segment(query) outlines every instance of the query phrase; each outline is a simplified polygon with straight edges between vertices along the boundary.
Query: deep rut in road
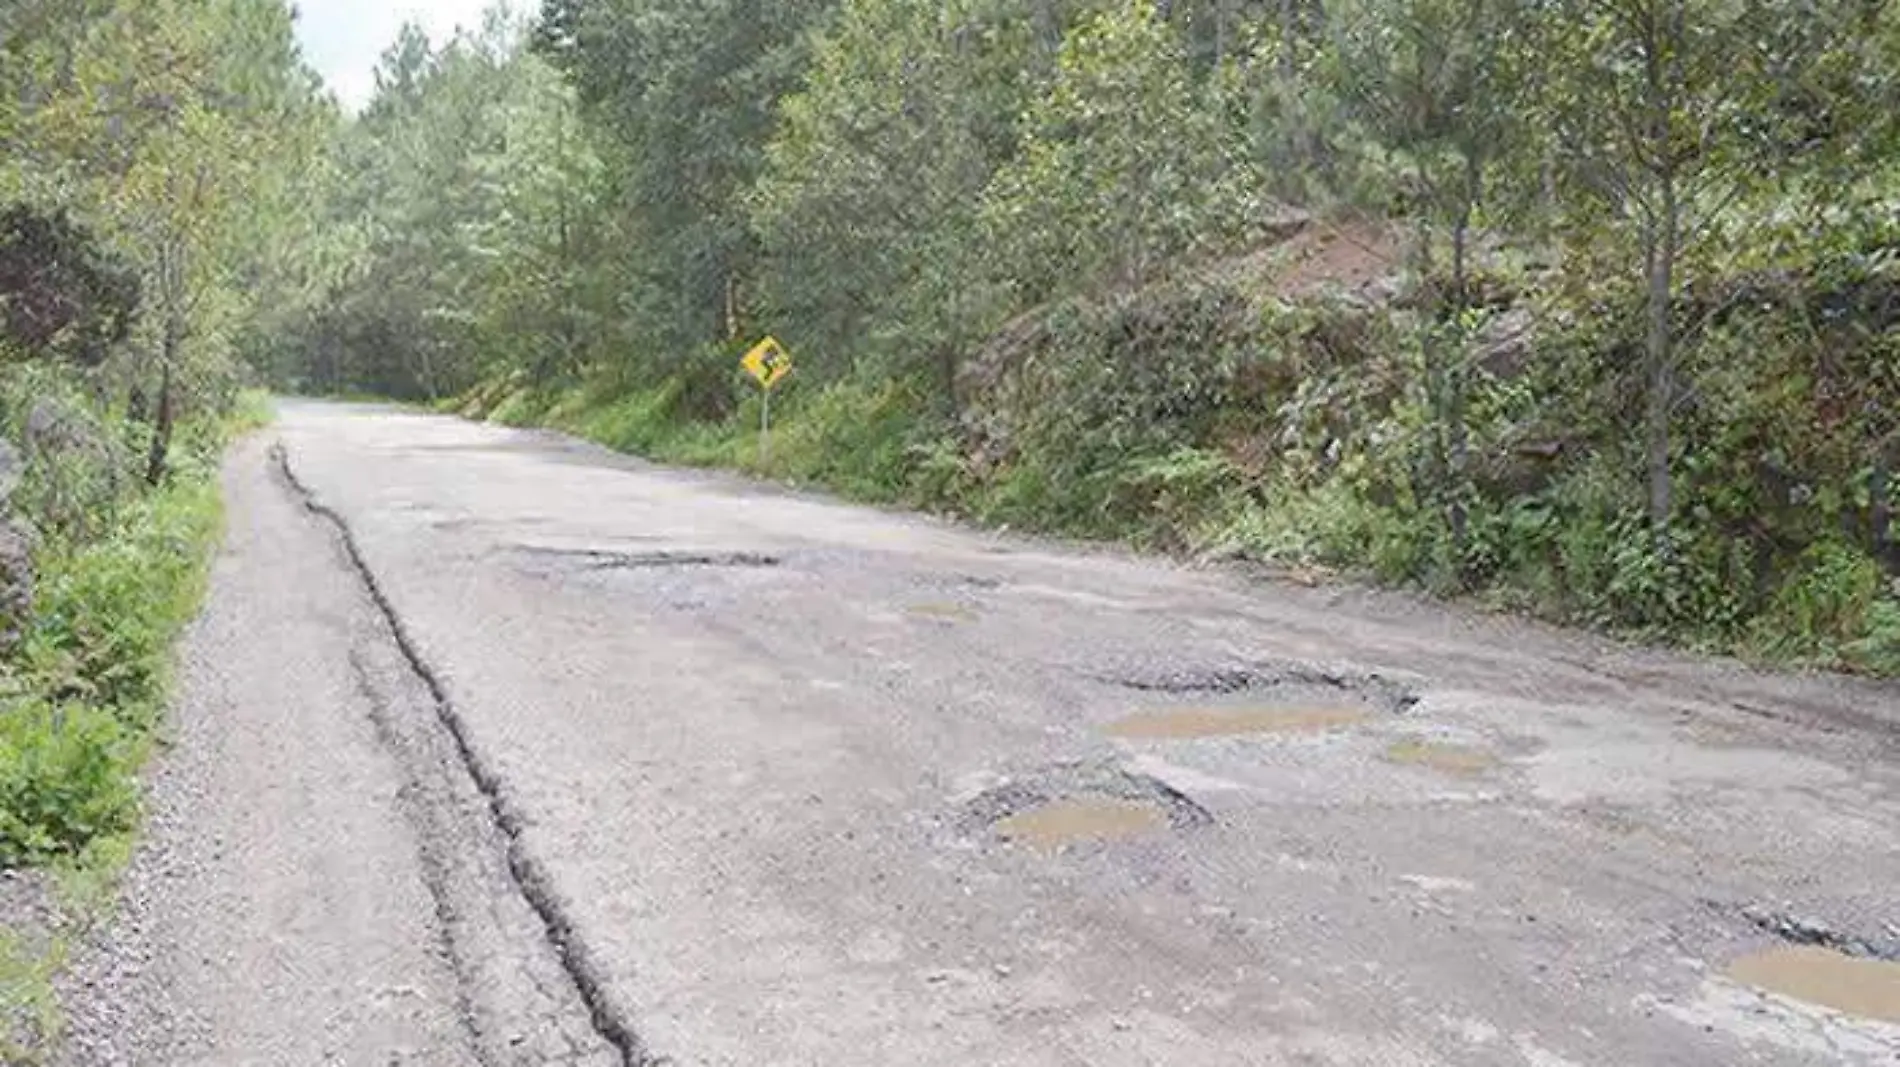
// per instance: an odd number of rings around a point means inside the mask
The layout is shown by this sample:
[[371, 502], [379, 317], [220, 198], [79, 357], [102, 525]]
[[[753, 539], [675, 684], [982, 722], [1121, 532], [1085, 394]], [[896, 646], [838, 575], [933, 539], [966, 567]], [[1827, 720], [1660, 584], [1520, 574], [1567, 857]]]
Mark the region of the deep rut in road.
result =
[[[402, 715], [389, 694], [375, 692], [376, 671], [360, 660], [353, 666], [373, 705], [379, 735], [406, 771], [405, 806], [421, 840], [422, 863], [463, 989], [465, 1013], [478, 1017], [483, 1011], [473, 1003], [483, 993], [509, 1001], [498, 1009], [501, 1033], [484, 1033], [479, 1017], [469, 1020], [479, 1038], [488, 1038], [484, 1063], [598, 1062], [603, 1056], [629, 1067], [659, 1067], [667, 1061], [651, 1055], [610, 993], [591, 952], [579, 936], [542, 863], [524, 846], [523, 820], [500, 779], [472, 745], [466, 725], [437, 674], [426, 661], [365, 558], [349, 523], [298, 478], [281, 443], [271, 448], [271, 464], [303, 507], [332, 527], [342, 551], [387, 628], [382, 656], [393, 661], [384, 673], [406, 674], [433, 717]], [[515, 1031], [523, 1024], [521, 998], [505, 995], [509, 976], [523, 984], [527, 998], [543, 1001], [542, 1015], [570, 1006], [586, 1014], [586, 1035], [562, 1034], [558, 1019], [530, 1018], [525, 1022], [541, 1032], [538, 1044]], [[504, 878], [522, 915], [512, 922], [508, 903], [482, 899], [481, 884]], [[533, 957], [546, 953], [572, 995], [549, 989], [535, 971]], [[480, 868], [483, 843], [498, 857], [487, 879]], [[512, 969], [497, 988], [492, 970], [504, 963]], [[586, 1045], [608, 1045], [592, 1055]], [[492, 943], [477, 945], [457, 944], [468, 939]], [[523, 936], [533, 936], [535, 945], [520, 944]]]

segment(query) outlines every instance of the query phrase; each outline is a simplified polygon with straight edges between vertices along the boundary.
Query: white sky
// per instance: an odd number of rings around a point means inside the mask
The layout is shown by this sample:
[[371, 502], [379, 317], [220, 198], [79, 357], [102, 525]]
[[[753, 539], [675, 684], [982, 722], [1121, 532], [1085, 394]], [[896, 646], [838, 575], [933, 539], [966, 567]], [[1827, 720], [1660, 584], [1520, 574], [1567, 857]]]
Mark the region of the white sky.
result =
[[[324, 77], [345, 107], [353, 112], [365, 104], [374, 91], [374, 70], [383, 51], [393, 42], [402, 23], [414, 20], [422, 25], [433, 43], [448, 38], [459, 25], [477, 29], [485, 12], [495, 0], [293, 0], [298, 14], [298, 31], [307, 59]], [[519, 0], [509, 5], [518, 11], [525, 5]]]

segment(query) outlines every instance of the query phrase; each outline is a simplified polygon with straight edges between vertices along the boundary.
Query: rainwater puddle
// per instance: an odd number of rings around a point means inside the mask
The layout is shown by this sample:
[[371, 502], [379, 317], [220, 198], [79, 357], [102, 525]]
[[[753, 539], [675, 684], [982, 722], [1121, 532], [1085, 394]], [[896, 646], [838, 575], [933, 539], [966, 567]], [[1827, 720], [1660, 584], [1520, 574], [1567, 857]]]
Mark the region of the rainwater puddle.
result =
[[950, 602], [928, 602], [909, 605], [905, 610], [912, 616], [936, 621], [960, 623], [969, 623], [979, 620], [976, 611], [963, 605]]
[[1278, 733], [1315, 733], [1365, 722], [1372, 717], [1366, 708], [1340, 707], [1294, 708], [1213, 708], [1166, 709], [1134, 715], [1111, 724], [1107, 729], [1109, 735], [1122, 738], [1176, 740]]
[[1005, 818], [996, 823], [997, 832], [1006, 839], [1023, 843], [1046, 852], [1056, 852], [1073, 843], [1126, 838], [1162, 829], [1168, 825], [1167, 815], [1152, 804], [1108, 798], [1058, 800]]
[[1741, 959], [1728, 968], [1729, 978], [1774, 993], [1860, 1017], [1900, 1024], [1900, 963], [1857, 958], [1829, 949], [1812, 946], [1782, 947]]
[[1475, 777], [1493, 769], [1501, 762], [1495, 753], [1479, 747], [1410, 739], [1396, 742], [1387, 749], [1384, 755], [1387, 760], [1399, 764], [1423, 767], [1459, 777]]

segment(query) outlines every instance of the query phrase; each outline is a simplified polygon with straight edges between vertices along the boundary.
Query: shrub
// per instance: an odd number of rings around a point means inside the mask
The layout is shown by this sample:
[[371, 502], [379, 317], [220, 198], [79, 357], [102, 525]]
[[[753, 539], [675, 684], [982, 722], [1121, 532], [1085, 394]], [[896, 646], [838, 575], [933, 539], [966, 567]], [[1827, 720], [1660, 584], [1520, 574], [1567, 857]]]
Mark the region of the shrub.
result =
[[193, 478], [182, 479], [129, 508], [120, 526], [103, 540], [82, 546], [57, 546], [42, 554], [36, 610], [21, 657], [38, 690], [58, 700], [78, 700], [109, 708], [129, 723], [141, 723], [154, 713], [162, 694], [171, 640], [190, 618], [200, 594], [205, 549], [219, 526], [216, 495], [205, 472]]
[[[821, 481], [858, 500], [890, 501], [904, 498], [911, 479], [913, 430], [917, 422], [918, 398], [896, 381], [869, 383], [846, 380], [816, 393], [803, 401], [786, 404], [787, 414], [773, 434], [770, 469], [805, 480]], [[747, 412], [757, 412], [757, 400], [747, 404]], [[741, 426], [756, 426], [756, 422], [742, 421]]]
[[134, 772], [139, 741], [111, 712], [85, 704], [58, 706], [31, 701], [0, 709], [0, 867], [75, 855], [94, 839], [131, 830], [138, 816], [138, 793]]
[[1886, 582], [1878, 564], [1859, 550], [1836, 541], [1824, 541], [1809, 547], [1800, 557], [1795, 568], [1777, 590], [1769, 606], [1752, 627], [1753, 644], [1771, 658], [1832, 664], [1839, 660], [1839, 650], [1853, 646], [1865, 657], [1879, 658], [1879, 633], [1885, 633], [1889, 641], [1900, 629], [1893, 627], [1892, 602], [1882, 600]]

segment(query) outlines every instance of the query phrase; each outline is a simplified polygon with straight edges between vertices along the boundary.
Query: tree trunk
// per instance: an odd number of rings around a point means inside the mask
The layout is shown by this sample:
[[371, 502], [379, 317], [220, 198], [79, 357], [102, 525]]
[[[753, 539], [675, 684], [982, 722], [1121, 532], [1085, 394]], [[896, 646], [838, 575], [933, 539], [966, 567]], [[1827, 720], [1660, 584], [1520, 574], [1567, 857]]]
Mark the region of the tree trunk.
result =
[[1660, 183], [1662, 206], [1647, 244], [1648, 290], [1647, 297], [1648, 325], [1645, 349], [1645, 438], [1649, 518], [1659, 536], [1666, 530], [1673, 512], [1673, 482], [1670, 449], [1670, 428], [1674, 397], [1672, 302], [1675, 264], [1678, 250], [1679, 208], [1673, 175], [1664, 174]]
[[1884, 444], [1875, 454], [1869, 478], [1870, 520], [1870, 537], [1872, 553], [1889, 571], [1900, 572], [1900, 554], [1896, 554], [1892, 534], [1893, 512], [1891, 496], [1892, 487], [1891, 470], [1891, 447]]
[[1280, 0], [1278, 14], [1281, 39], [1278, 60], [1278, 73], [1283, 84], [1290, 84], [1294, 78], [1296, 58], [1294, 44], [1296, 35], [1297, 13], [1297, 0]]
[[1471, 304], [1467, 271], [1467, 253], [1471, 212], [1468, 205], [1454, 223], [1452, 238], [1452, 306], [1455, 318], [1453, 336], [1459, 341], [1452, 349], [1446, 371], [1446, 413], [1448, 495], [1447, 518], [1456, 559], [1462, 573], [1468, 540], [1468, 518], [1466, 510], [1466, 480], [1468, 465], [1468, 429], [1466, 425], [1467, 387], [1464, 317]]
[[418, 346], [421, 365], [421, 383], [428, 401], [433, 405], [439, 399], [432, 357], [430, 352], [431, 344], [426, 340]]
[[165, 344], [165, 357], [161, 372], [161, 381], [147, 462], [146, 479], [148, 486], [156, 487], [162, 483], [167, 473], [167, 461], [173, 432], [174, 408], [172, 353], [176, 345], [169, 328]]
[[1059, 51], [1062, 43], [1062, 23], [1055, 6], [1057, 0], [1036, 0], [1033, 12], [1033, 31], [1038, 46], [1039, 68], [1042, 73], [1053, 72], [1055, 65], [1054, 58]]

